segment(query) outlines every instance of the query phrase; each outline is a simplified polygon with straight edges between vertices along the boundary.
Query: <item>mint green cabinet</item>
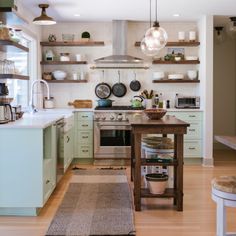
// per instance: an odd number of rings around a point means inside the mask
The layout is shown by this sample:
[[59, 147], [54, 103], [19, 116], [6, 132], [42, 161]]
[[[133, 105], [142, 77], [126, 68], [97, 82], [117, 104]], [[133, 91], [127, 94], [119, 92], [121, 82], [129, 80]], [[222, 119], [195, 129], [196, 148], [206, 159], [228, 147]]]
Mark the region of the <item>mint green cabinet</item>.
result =
[[75, 158], [84, 159], [92, 159], [93, 157], [93, 112], [76, 112], [75, 115], [75, 119], [74, 148], [74, 156]]
[[51, 125], [45, 129], [39, 128], [19, 128], [13, 129], [5, 128], [1, 128], [0, 133], [0, 147], [1, 151], [0, 160], [0, 215], [24, 215], [34, 216], [38, 214], [40, 208], [42, 208], [53, 191], [56, 185], [56, 127]]
[[71, 163], [73, 159], [74, 154], [73, 149], [74, 133], [73, 129], [72, 128], [64, 134], [64, 172], [65, 172]]
[[198, 111], [191, 112], [189, 111], [180, 111], [176, 112], [170, 112], [166, 113], [169, 115], [173, 115], [177, 118], [189, 123], [190, 125], [187, 130], [187, 134], [185, 135], [184, 136], [184, 157], [187, 158], [197, 158], [202, 157], [202, 141], [203, 143], [202, 136], [202, 126], [203, 128], [202, 119], [202, 112]]

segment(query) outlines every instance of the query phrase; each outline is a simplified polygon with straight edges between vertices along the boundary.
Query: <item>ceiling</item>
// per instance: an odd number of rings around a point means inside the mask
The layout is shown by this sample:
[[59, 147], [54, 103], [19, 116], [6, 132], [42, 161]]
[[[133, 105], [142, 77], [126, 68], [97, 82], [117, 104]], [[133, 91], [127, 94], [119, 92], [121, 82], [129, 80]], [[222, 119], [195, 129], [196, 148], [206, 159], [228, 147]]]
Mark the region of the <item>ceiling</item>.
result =
[[[149, 21], [149, 0], [73, 0], [17, 0], [19, 1], [36, 16], [40, 15], [40, 9], [38, 8], [38, 4], [43, 3], [47, 3], [51, 5], [47, 11], [48, 15], [54, 17], [56, 21], [62, 21], [60, 22], [69, 21], [109, 21], [113, 19], [122, 20]], [[236, 15], [236, 7], [235, 0], [161, 0], [157, 0], [158, 8], [158, 20], [163, 21], [194, 21], [198, 19], [203, 15], [223, 15], [232, 16]], [[155, 0], [152, 0], [153, 10], [152, 16], [154, 16], [154, 8]], [[173, 14], [180, 14], [180, 17], [174, 17]], [[80, 14], [80, 16], [75, 16], [75, 14]]]

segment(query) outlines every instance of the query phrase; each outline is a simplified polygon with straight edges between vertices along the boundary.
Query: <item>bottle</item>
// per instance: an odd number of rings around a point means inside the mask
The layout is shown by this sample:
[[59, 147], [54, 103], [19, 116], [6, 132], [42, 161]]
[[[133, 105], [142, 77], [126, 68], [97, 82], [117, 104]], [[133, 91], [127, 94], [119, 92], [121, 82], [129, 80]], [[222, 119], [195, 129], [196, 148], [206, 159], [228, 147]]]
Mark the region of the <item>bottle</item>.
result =
[[157, 108], [159, 103], [159, 98], [158, 94], [155, 94], [154, 103], [156, 106]]
[[163, 108], [163, 100], [162, 93], [160, 93], [159, 100], [158, 108]]

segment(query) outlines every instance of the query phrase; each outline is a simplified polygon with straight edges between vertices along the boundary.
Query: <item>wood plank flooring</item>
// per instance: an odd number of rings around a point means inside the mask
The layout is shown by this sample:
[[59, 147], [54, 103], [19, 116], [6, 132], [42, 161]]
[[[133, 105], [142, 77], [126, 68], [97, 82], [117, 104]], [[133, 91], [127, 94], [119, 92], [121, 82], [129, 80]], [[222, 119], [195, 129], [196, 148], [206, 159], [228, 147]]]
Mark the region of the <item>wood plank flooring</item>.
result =
[[[137, 236], [210, 236], [215, 236], [215, 219], [216, 205], [211, 199], [211, 181], [215, 176], [226, 175], [236, 175], [236, 151], [217, 151], [214, 156], [215, 158], [215, 168], [208, 168], [197, 165], [185, 165], [184, 170], [184, 212], [178, 212], [173, 209], [169, 200], [155, 199], [142, 199], [142, 212], [135, 212], [135, 224]], [[65, 192], [71, 177], [72, 173], [69, 171], [60, 183], [38, 217], [0, 217], [0, 236], [43, 236], [45, 233]], [[227, 219], [228, 231], [236, 231], [236, 208], [227, 209], [228, 218]], [[83, 166], [89, 168], [97, 168], [92, 166]], [[126, 174], [129, 175], [129, 167]]]

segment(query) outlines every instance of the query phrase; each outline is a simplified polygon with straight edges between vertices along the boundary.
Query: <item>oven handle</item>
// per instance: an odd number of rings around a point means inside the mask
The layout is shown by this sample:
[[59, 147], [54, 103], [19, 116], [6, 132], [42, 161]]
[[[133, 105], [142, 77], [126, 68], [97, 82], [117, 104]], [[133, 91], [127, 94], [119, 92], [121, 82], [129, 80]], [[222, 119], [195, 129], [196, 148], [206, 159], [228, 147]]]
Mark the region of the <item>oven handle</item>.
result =
[[98, 125], [99, 129], [104, 130], [111, 130], [109, 129], [116, 130], [131, 130], [131, 126], [129, 124], [125, 125], [126, 124], [120, 125], [113, 125], [103, 124], [97, 123], [97, 127]]

